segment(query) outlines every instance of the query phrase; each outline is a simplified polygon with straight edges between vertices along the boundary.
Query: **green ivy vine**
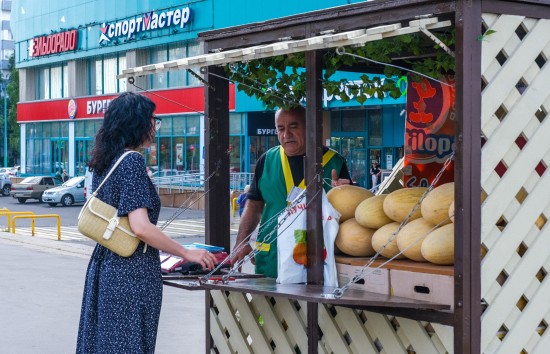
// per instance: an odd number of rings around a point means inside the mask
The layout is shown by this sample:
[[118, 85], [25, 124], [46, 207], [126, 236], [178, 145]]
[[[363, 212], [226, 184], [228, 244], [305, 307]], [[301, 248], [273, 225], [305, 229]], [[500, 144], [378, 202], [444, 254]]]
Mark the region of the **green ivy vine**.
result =
[[[303, 52], [254, 60], [243, 63], [236, 63], [225, 67], [229, 79], [237, 83], [238, 90], [261, 101], [270, 109], [278, 107], [287, 107], [298, 104], [305, 98], [306, 90], [305, 56]], [[346, 52], [369, 58], [379, 62], [392, 63], [392, 58], [406, 56], [413, 59], [404, 60], [405, 66], [415, 71], [434, 78], [439, 78], [445, 75], [454, 74], [455, 68], [455, 59], [434, 43], [434, 54], [424, 58], [426, 48], [426, 37], [420, 33], [414, 33], [366, 43], [360, 47], [345, 47]], [[328, 50], [323, 58], [324, 70], [322, 85], [329, 95], [338, 95], [343, 103], [353, 100], [363, 105], [370, 97], [382, 98], [387, 97], [398, 98], [402, 92], [396, 84], [399, 77], [406, 75], [407, 71], [389, 66], [384, 66], [384, 78], [366, 73], [360, 76], [360, 82], [343, 79], [338, 80], [331, 77], [341, 68], [353, 66], [365, 60], [346, 55], [338, 55], [335, 50]], [[450, 48], [454, 48], [455, 40], [454, 30], [438, 34], [438, 38]]]

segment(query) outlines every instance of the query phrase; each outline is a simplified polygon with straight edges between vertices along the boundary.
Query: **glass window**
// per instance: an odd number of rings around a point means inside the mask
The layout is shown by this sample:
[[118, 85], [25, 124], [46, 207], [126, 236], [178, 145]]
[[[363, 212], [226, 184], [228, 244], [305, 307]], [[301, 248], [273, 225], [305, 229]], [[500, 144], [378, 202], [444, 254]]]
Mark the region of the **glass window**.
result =
[[95, 71], [94, 69], [95, 77], [95, 95], [101, 95], [103, 92], [103, 63], [102, 59], [99, 59], [95, 61]]
[[118, 79], [116, 78], [117, 74], [117, 61], [116, 57], [114, 58], [108, 58], [103, 61], [103, 94], [109, 94], [117, 92], [117, 87]]
[[369, 127], [369, 145], [374, 146], [382, 146], [382, 118], [381, 109], [374, 109], [368, 111]]
[[172, 118], [170, 117], [162, 117], [162, 122], [160, 130], [158, 133], [159, 136], [168, 136], [172, 135]]
[[240, 135], [242, 130], [241, 127], [241, 114], [235, 113], [230, 113], [230, 121], [229, 134], [232, 135]]
[[173, 120], [173, 134], [176, 135], [181, 135], [185, 134], [185, 124], [186, 120], [184, 117], [178, 116], [180, 117], [174, 117]]
[[[162, 62], [167, 61], [167, 52], [166, 47], [162, 46], [151, 51], [151, 63], [153, 64]], [[168, 83], [167, 82], [167, 74], [165, 73], [158, 74], [152, 75], [152, 88], [157, 89], [167, 88]]]
[[241, 138], [240, 136], [229, 136], [229, 145], [228, 149], [230, 162], [229, 162], [230, 172], [241, 172], [241, 148], [240, 144]]
[[[188, 43], [187, 53], [187, 57], [190, 57], [195, 56], [200, 54], [200, 46], [198, 43], [194, 42], [189, 44]], [[199, 80], [196, 77], [189, 73], [187, 73], [188, 76], [187, 81], [187, 85], [190, 86], [200, 86], [201, 84]], [[203, 77], [198, 70], [194, 70], [194, 72], [198, 74], [199, 76]]]
[[50, 75], [49, 68], [44, 68], [39, 70], [39, 98], [42, 99], [49, 99], [51, 98], [50, 93]]
[[199, 151], [199, 137], [187, 137], [186, 140], [187, 145], [186, 148], [186, 171], [194, 171], [198, 172], [199, 168], [199, 162], [200, 158]]
[[63, 89], [62, 85], [63, 81], [62, 74], [62, 67], [58, 66], [59, 67], [52, 67], [50, 71], [51, 87], [51, 98], [62, 98], [63, 96]]
[[[121, 72], [127, 68], [127, 62], [125, 54], [123, 54], [119, 56], [118, 61], [118, 74], [122, 74], [123, 73]], [[116, 79], [119, 87], [118, 92], [126, 92], [127, 90], [127, 79], [121, 80]]]
[[[179, 70], [177, 71], [173, 71], [168, 73], [169, 87], [177, 87], [186, 85], [186, 70]], [[168, 52], [168, 60], [175, 60], [184, 58], [186, 53], [186, 45], [181, 43], [179, 43], [170, 45]]]
[[190, 135], [199, 135], [200, 133], [200, 129], [199, 116], [190, 116], [186, 117], [187, 122], [186, 125], [186, 129], [185, 134]]
[[358, 132], [365, 131], [365, 110], [348, 110], [341, 112], [342, 126], [342, 131], [347, 132]]
[[331, 112], [331, 131], [334, 132], [340, 132], [341, 130], [340, 121], [341, 123], [339, 112]]

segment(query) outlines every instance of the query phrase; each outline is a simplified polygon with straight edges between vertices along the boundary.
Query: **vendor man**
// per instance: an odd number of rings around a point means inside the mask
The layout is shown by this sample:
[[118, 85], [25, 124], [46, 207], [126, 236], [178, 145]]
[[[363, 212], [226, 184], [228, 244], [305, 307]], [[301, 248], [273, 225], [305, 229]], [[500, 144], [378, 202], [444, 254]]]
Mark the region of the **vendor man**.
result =
[[[306, 142], [305, 109], [301, 106], [287, 110], [279, 109], [275, 115], [275, 124], [280, 145], [270, 149], [259, 158], [256, 165], [254, 179], [251, 183], [246, 206], [242, 215], [236, 242], [237, 246], [254, 231], [261, 220], [260, 229], [255, 246], [261, 250], [252, 261], [255, 266], [256, 273], [263, 274], [268, 277], [277, 278], [277, 242], [276, 238], [271, 244], [262, 242], [277, 225], [277, 215], [288, 206], [288, 195], [296, 188], [305, 189], [303, 160], [306, 150]], [[350, 176], [344, 158], [333, 150], [323, 147], [323, 179], [333, 183], [324, 183], [324, 188], [327, 192], [331, 187], [344, 184], [350, 184]], [[232, 260], [233, 265], [252, 251], [251, 246], [247, 244]], [[266, 227], [262, 225], [271, 218], [275, 219]], [[276, 232], [271, 235], [271, 241], [278, 236]]]

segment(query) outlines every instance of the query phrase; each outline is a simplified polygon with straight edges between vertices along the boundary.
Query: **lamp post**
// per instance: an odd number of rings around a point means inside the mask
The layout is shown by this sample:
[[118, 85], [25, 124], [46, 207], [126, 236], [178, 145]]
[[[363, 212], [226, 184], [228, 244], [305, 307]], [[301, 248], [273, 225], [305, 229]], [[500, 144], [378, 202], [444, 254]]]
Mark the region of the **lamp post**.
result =
[[8, 167], [8, 140], [7, 119], [7, 86], [5, 82], [4, 81], [3, 88], [3, 106], [4, 128], [4, 167]]

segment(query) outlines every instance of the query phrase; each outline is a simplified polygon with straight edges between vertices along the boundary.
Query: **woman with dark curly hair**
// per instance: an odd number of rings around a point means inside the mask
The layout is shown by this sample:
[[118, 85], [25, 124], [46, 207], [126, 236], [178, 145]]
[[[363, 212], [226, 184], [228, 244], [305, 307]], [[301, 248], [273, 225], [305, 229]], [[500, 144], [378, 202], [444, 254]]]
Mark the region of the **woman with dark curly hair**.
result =
[[[135, 253], [129, 257], [122, 257], [98, 244], [93, 251], [88, 267], [85, 283], [76, 353], [154, 353], [162, 297], [162, 283], [158, 249], [200, 264], [205, 268], [213, 269], [215, 257], [205, 250], [189, 250], [171, 239], [156, 227], [160, 209], [160, 199], [153, 184], [146, 171], [145, 160], [140, 153], [131, 153], [125, 157], [99, 191], [98, 198], [118, 209], [118, 216], [128, 216], [132, 230], [141, 241]], [[103, 124], [96, 136], [95, 146], [89, 166], [94, 171], [92, 184], [94, 191], [121, 155], [126, 151], [150, 146], [162, 121], [154, 116], [155, 104], [147, 97], [133, 93], [124, 93], [111, 102], [105, 114]]]

